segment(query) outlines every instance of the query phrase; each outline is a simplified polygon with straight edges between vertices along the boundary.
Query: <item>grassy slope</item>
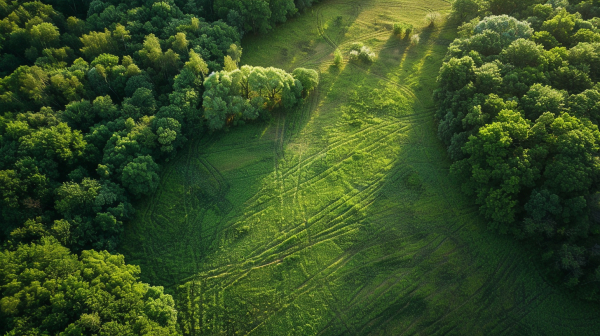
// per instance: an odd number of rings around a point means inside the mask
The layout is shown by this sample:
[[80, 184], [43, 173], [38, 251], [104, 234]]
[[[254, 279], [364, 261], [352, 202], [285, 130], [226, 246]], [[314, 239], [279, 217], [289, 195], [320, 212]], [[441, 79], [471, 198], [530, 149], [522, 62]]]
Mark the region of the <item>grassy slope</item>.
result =
[[[129, 262], [141, 264], [144, 281], [171, 286], [194, 278], [201, 284], [203, 306], [199, 328], [206, 333], [271, 335], [350, 334], [407, 335], [416, 334], [486, 335], [490, 334], [591, 335], [599, 330], [599, 309], [558, 292], [543, 280], [528, 252], [510, 239], [489, 233], [473, 205], [447, 177], [449, 163], [435, 133], [431, 95], [445, 49], [456, 33], [447, 28], [423, 29], [418, 47], [390, 35], [391, 22], [404, 21], [422, 28], [424, 15], [431, 10], [447, 12], [449, 4], [440, 0], [424, 1], [415, 0], [346, 2], [333, 0], [318, 5], [267, 35], [245, 38], [243, 62], [254, 65], [275, 66], [290, 70], [301, 65], [321, 70], [322, 82], [301, 109], [276, 114], [270, 122], [249, 125], [197, 139], [165, 170], [159, 192], [138, 207], [138, 218], [126, 229], [123, 250]], [[331, 54], [335, 45], [345, 51], [351, 41], [363, 41], [377, 53], [378, 59], [370, 66], [344, 63], [340, 70], [331, 66]], [[342, 26], [333, 24], [337, 16], [342, 16]]]

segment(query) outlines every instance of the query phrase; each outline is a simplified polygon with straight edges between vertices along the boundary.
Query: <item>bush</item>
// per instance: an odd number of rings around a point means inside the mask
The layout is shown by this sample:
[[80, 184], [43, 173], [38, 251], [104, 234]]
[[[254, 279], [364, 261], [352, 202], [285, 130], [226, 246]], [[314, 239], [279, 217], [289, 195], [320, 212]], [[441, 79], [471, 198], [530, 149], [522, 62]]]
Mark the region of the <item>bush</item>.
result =
[[393, 34], [396, 35], [401, 35], [404, 29], [404, 24], [400, 23], [394, 23], [393, 28]]
[[375, 54], [367, 47], [363, 45], [359, 50], [352, 48], [349, 55], [351, 61], [356, 61], [365, 63], [369, 63], [373, 61], [375, 57]]
[[480, 10], [481, 5], [478, 1], [474, 0], [455, 0], [452, 4], [452, 8], [453, 16], [461, 22], [465, 22], [471, 20], [477, 16]]
[[411, 43], [412, 45], [416, 45], [419, 44], [420, 40], [420, 35], [418, 34], [413, 34], [410, 38]]
[[343, 57], [341, 51], [338, 49], [336, 49], [334, 53], [334, 57], [333, 61], [336, 66], [340, 66], [343, 61]]
[[430, 12], [425, 16], [425, 20], [428, 26], [430, 27], [434, 27], [436, 23], [440, 21], [441, 20], [441, 16], [440, 13], [436, 12]]
[[350, 45], [350, 49], [351, 51], [355, 51], [359, 52], [364, 45], [362, 42], [355, 42]]
[[402, 37], [409, 36], [413, 30], [413, 26], [411, 24], [401, 23], [395, 23], [393, 26], [393, 34]]
[[312, 90], [318, 85], [319, 81], [319, 76], [318, 72], [312, 69], [297, 68], [292, 72], [293, 77], [301, 83], [303, 89], [303, 93], [306, 94]]

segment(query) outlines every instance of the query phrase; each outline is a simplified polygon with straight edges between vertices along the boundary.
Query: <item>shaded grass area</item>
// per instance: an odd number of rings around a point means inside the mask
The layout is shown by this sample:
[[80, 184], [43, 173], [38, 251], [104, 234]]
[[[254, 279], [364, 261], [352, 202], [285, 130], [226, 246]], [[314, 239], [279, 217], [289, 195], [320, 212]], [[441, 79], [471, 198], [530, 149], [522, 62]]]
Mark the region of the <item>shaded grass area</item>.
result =
[[[391, 35], [392, 22], [406, 22], [422, 28], [424, 15], [431, 10], [447, 12], [450, 4], [440, 1], [399, 0], [394, 2], [373, 0], [356, 2], [326, 1], [264, 36], [245, 38], [243, 63], [289, 69], [301, 66], [319, 69], [322, 82], [300, 109], [275, 113], [270, 122], [249, 125], [195, 139], [164, 171], [161, 186], [155, 195], [138, 206], [137, 219], [126, 229], [123, 250], [129, 262], [141, 265], [144, 280], [169, 287], [193, 280], [200, 286], [195, 325], [199, 334], [309, 335], [491, 335], [595, 335], [600, 325], [599, 307], [575, 299], [549, 285], [536, 269], [535, 255], [508, 237], [501, 237], [487, 231], [474, 206], [448, 177], [449, 160], [436, 136], [431, 95], [446, 48], [456, 32], [444, 26], [421, 29], [421, 43], [415, 46]], [[332, 51], [339, 47], [346, 56], [350, 42], [365, 42], [378, 56], [373, 64], [343, 64], [341, 68], [332, 67]]]

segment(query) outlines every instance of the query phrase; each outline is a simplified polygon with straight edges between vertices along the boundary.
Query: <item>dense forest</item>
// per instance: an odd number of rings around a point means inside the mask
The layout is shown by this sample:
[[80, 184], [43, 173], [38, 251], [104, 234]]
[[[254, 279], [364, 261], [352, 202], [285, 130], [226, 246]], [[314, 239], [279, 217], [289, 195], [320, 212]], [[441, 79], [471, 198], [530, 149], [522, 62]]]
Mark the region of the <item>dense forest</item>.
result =
[[241, 54], [240, 39], [246, 33], [264, 33], [310, 5], [312, 1], [138, 0], [0, 1], [0, 238], [4, 245], [0, 257], [0, 333], [10, 335], [86, 335], [100, 333], [104, 335], [175, 335], [177, 314], [172, 296], [164, 294], [162, 287], [152, 287], [139, 281], [139, 267], [125, 264], [123, 256], [114, 253], [125, 221], [133, 217], [132, 202], [153, 192], [159, 183], [160, 165], [172, 158], [188, 139], [204, 132], [218, 130], [251, 120], [268, 118], [272, 109], [291, 107], [301, 102], [318, 80], [315, 70], [297, 69], [291, 74], [279, 69], [243, 66], [237, 69]]
[[434, 95], [438, 104], [439, 137], [448, 148], [449, 155], [454, 162], [451, 171], [461, 181], [464, 191], [472, 197], [493, 230], [513, 236], [539, 252], [539, 258], [549, 278], [577, 292], [582, 299], [600, 301], [600, 209], [598, 184], [600, 176], [600, 133], [597, 126], [600, 121], [600, 4], [596, 1], [494, 1], [457, 0], [453, 5], [455, 19], [460, 21], [459, 36], [450, 46], [438, 77], [439, 88]]

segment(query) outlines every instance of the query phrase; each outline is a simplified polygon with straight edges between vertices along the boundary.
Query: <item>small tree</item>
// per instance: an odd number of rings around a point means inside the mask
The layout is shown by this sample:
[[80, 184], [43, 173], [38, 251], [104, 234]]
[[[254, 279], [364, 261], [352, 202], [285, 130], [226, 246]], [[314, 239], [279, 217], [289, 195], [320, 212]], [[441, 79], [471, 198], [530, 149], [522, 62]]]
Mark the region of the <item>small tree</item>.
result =
[[228, 56], [224, 56], [224, 63], [223, 70], [226, 71], [230, 72], [236, 70], [237, 68], [237, 62], [233, 60], [231, 56], [227, 55]]
[[159, 179], [158, 172], [159, 168], [150, 155], [139, 156], [125, 166], [123, 170], [122, 181], [123, 185], [133, 194], [138, 197], [152, 193], [157, 187], [159, 183]]
[[353, 42], [350, 46], [350, 50], [353, 51], [360, 51], [360, 49], [365, 45], [361, 42]]
[[440, 13], [436, 12], [430, 12], [425, 16], [425, 20], [428, 26], [430, 27], [434, 27], [436, 23], [440, 21], [441, 17]]
[[413, 27], [411, 24], [401, 23], [395, 23], [393, 27], [393, 34], [402, 37], [409, 36], [413, 29]]
[[342, 26], [343, 22], [343, 17], [341, 16], [337, 16], [334, 21], [334, 25], [339, 27]]
[[310, 69], [298, 68], [293, 71], [292, 75], [295, 79], [299, 80], [303, 87], [303, 91], [305, 95], [317, 86], [319, 82], [319, 76], [317, 71]]
[[363, 45], [360, 49], [354, 49], [359, 45], [356, 43], [354, 43], [349, 54], [349, 57], [351, 61], [358, 61], [366, 63], [369, 63], [373, 61], [375, 57], [375, 55], [368, 47]]
[[419, 44], [420, 40], [420, 35], [418, 34], [414, 34], [410, 37], [410, 41], [412, 45], [416, 45]]
[[343, 61], [343, 57], [341, 51], [338, 49], [336, 49], [334, 53], [334, 57], [333, 61], [335, 65], [339, 67]]
[[394, 23], [393, 28], [393, 34], [396, 35], [401, 35], [403, 32], [404, 28], [404, 24], [402, 23]]
[[231, 59], [237, 63], [241, 60], [242, 52], [242, 48], [235, 44], [231, 44], [228, 50], [227, 51], [227, 55], [231, 57]]
[[474, 0], [455, 0], [452, 4], [452, 15], [461, 22], [464, 22], [472, 19], [476, 17], [480, 10], [480, 5], [478, 1]]

